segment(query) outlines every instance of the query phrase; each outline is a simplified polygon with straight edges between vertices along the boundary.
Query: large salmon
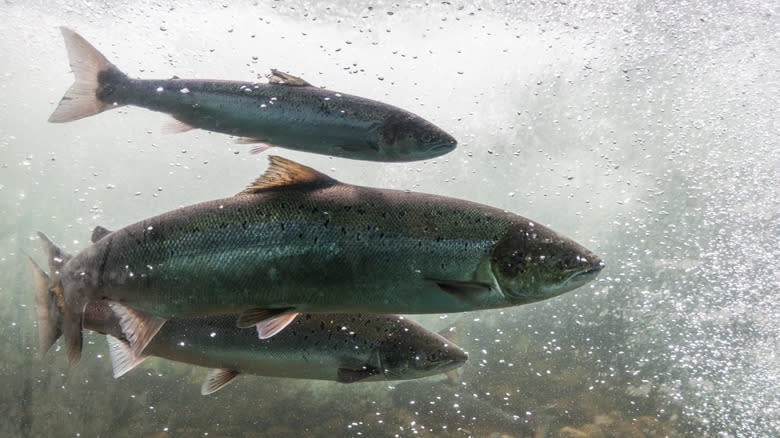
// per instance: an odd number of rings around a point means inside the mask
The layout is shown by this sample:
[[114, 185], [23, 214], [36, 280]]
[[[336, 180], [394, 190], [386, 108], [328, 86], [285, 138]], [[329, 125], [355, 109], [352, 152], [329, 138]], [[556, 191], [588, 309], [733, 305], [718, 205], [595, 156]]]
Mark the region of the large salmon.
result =
[[341, 183], [313, 169], [273, 155], [267, 172], [237, 196], [181, 208], [111, 232], [99, 232], [94, 244], [70, 258], [41, 233], [53, 273], [48, 288], [62, 289], [65, 302], [64, 334], [71, 364], [78, 360], [81, 348], [82, 313], [89, 300], [109, 299], [122, 309], [123, 330], [139, 353], [166, 318], [240, 312], [239, 327], [257, 325], [260, 336], [268, 337], [279, 331], [300, 312], [434, 313], [458, 312], [523, 304], [550, 298], [580, 286], [595, 278], [604, 265], [600, 258], [586, 248], [548, 228], [513, 213], [472, 202], [426, 194], [370, 188]]

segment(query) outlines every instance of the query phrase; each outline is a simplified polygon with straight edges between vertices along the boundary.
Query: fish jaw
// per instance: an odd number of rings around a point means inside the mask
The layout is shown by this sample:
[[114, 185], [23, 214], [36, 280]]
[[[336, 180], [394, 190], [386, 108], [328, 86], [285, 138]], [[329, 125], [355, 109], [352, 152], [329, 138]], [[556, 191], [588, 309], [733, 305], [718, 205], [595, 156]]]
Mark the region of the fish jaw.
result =
[[494, 247], [491, 257], [491, 269], [505, 298], [514, 305], [524, 304], [548, 299], [580, 287], [596, 278], [605, 265], [601, 258], [583, 246], [545, 227], [524, 219], [519, 219]]

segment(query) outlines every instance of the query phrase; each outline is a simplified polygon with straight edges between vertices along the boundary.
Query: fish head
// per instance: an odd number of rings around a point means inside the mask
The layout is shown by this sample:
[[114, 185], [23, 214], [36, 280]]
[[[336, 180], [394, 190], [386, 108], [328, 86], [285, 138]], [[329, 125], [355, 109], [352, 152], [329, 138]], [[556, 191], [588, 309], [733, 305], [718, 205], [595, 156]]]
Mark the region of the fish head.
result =
[[403, 380], [419, 378], [447, 372], [463, 365], [468, 358], [468, 354], [463, 349], [441, 336], [414, 323], [413, 329], [399, 333], [384, 340], [377, 348], [377, 354], [386, 379], [391, 380]]
[[491, 270], [506, 300], [515, 305], [535, 302], [556, 296], [581, 286], [596, 278], [605, 265], [601, 258], [583, 246], [559, 234], [548, 228], [524, 219], [513, 223], [506, 233], [493, 248], [491, 256]]
[[410, 161], [428, 159], [448, 153], [456, 147], [457, 141], [450, 135], [431, 123], [412, 114], [403, 114], [399, 115], [391, 115], [384, 120], [379, 129], [379, 148], [390, 161]]

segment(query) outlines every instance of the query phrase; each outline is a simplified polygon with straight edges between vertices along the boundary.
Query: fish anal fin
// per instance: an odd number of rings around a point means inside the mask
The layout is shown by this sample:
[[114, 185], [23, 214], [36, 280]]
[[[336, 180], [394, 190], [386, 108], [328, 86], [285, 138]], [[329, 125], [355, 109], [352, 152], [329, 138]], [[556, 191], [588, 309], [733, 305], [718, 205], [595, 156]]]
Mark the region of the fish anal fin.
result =
[[257, 193], [267, 189], [299, 185], [325, 186], [329, 185], [338, 184], [338, 181], [320, 172], [279, 156], [269, 156], [269, 166], [263, 175], [258, 178], [244, 190], [238, 194], [248, 194]]
[[271, 74], [268, 78], [270, 83], [275, 84], [285, 85], [292, 86], [311, 86], [311, 84], [299, 77], [294, 76], [276, 69], [271, 69]]
[[240, 372], [236, 370], [215, 368], [210, 370], [201, 387], [201, 394], [206, 395], [211, 394], [221, 389], [231, 382], [234, 378], [240, 374]]
[[440, 289], [464, 301], [469, 302], [473, 301], [483, 294], [489, 292], [491, 288], [490, 284], [474, 281], [443, 280], [439, 279], [429, 279], [437, 284]]
[[256, 324], [256, 328], [259, 339], [267, 339], [272, 337], [281, 331], [295, 319], [298, 315], [298, 313], [289, 313], [291, 314], [286, 314], [260, 322]]
[[165, 322], [165, 319], [159, 318], [153, 316], [112, 301], [109, 305], [119, 319], [120, 328], [123, 334], [128, 341], [133, 355], [140, 358], [143, 354], [143, 351]]
[[104, 227], [97, 225], [93, 230], [91, 237], [91, 242], [94, 243], [98, 241], [104, 237], [112, 232]]
[[114, 378], [118, 378], [133, 369], [148, 357], [146, 354], [139, 356], [134, 355], [130, 346], [129, 343], [118, 339], [110, 335], [106, 335], [106, 339], [109, 345], [109, 354], [111, 359]]
[[378, 369], [369, 365], [367, 365], [359, 369], [339, 368], [337, 372], [337, 381], [341, 383], [352, 383], [360, 381], [379, 374], [380, 373]]

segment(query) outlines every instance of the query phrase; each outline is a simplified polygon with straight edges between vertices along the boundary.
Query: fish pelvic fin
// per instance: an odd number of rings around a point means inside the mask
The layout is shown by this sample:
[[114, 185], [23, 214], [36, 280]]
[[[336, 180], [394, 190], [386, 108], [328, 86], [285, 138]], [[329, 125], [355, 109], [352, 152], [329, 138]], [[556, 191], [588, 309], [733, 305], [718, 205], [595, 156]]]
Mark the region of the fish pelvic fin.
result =
[[119, 324], [122, 332], [129, 344], [133, 356], [138, 357], [144, 357], [143, 351], [162, 326], [166, 321], [166, 319], [158, 318], [140, 311], [130, 308], [112, 300], [109, 305], [119, 319]]
[[191, 125], [185, 121], [178, 119], [175, 116], [166, 121], [161, 131], [166, 134], [173, 134], [182, 133], [197, 129], [197, 128]]
[[290, 313], [257, 323], [256, 328], [259, 339], [267, 339], [272, 337], [281, 331], [295, 319], [298, 315], [298, 313]]
[[25, 254], [28, 261], [31, 266], [33, 271], [36, 295], [35, 302], [35, 307], [37, 315], [39, 340], [38, 347], [38, 354], [41, 359], [62, 334], [62, 330], [63, 308], [64, 304], [60, 286], [51, 289], [49, 276], [44, 272], [32, 258]]
[[106, 89], [114, 87], [114, 83], [128, 77], [111, 63], [94, 47], [76, 32], [64, 27], [59, 27], [64, 38], [70, 65], [75, 76], [75, 81], [65, 94], [57, 107], [47, 121], [54, 123], [62, 123], [80, 119], [120, 106], [113, 102], [100, 100], [99, 94]]
[[133, 353], [129, 343], [118, 339], [110, 335], [105, 336], [109, 346], [109, 353], [112, 363], [113, 377], [118, 378], [133, 369], [145, 360], [149, 355], [135, 356]]
[[271, 155], [269, 158], [269, 166], [263, 175], [258, 178], [238, 195], [257, 193], [268, 189], [289, 186], [309, 185], [313, 187], [321, 187], [339, 184], [338, 181], [316, 170], [279, 156]]
[[220, 369], [219, 368], [210, 370], [201, 387], [201, 395], [209, 395], [221, 389], [231, 382], [234, 378], [240, 374], [240, 372], [236, 370], [226, 369]]
[[284, 307], [280, 309], [270, 309], [263, 307], [254, 307], [247, 310], [238, 315], [238, 321], [236, 321], [236, 325], [241, 328], [248, 328], [270, 319], [286, 315], [291, 313], [297, 316], [297, 313], [294, 313], [295, 307]]

